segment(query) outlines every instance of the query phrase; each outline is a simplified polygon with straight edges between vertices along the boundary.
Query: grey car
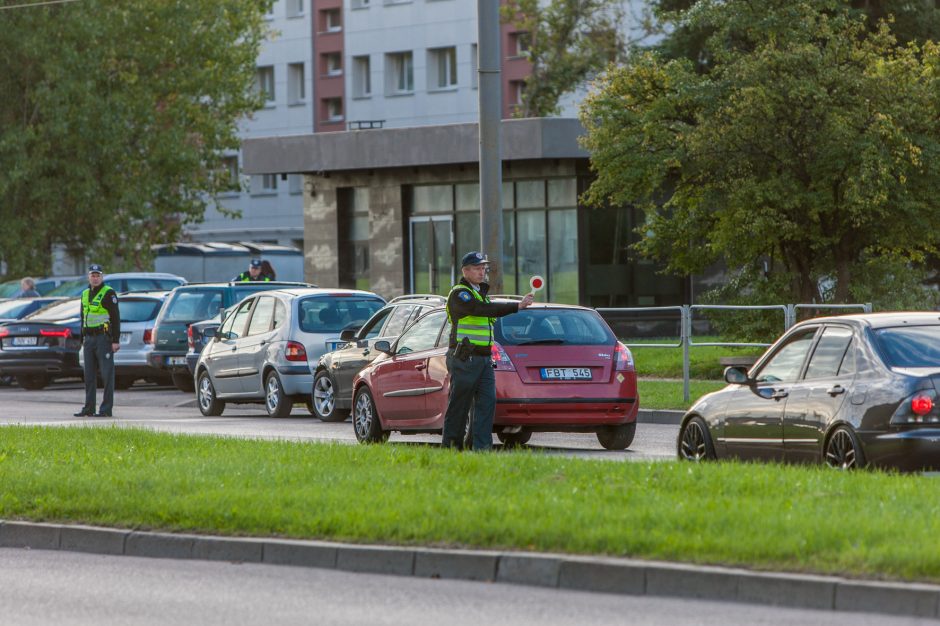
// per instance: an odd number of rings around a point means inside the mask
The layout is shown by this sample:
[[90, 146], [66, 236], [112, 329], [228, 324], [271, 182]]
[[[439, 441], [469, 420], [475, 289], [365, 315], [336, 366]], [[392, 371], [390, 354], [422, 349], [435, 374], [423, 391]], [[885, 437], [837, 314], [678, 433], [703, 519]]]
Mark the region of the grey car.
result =
[[316, 364], [312, 401], [313, 413], [323, 421], [329, 422], [346, 420], [351, 411], [352, 405], [353, 380], [356, 374], [380, 354], [374, 347], [375, 341], [386, 340], [392, 344], [408, 325], [427, 311], [445, 304], [446, 298], [436, 295], [415, 294], [396, 297], [376, 313], [358, 330], [347, 330], [340, 336], [346, 343], [337, 350], [323, 355]]
[[[169, 292], [143, 292], [145, 293], [121, 294], [120, 299], [121, 327], [120, 348], [114, 355], [115, 373], [115, 388], [126, 389], [141, 378], [169, 385], [170, 380], [162, 371], [150, 365], [150, 354], [154, 351], [153, 331], [157, 315]], [[83, 367], [83, 353], [79, 351], [79, 362]]]
[[196, 364], [194, 377], [198, 407], [205, 416], [216, 416], [222, 413], [227, 403], [263, 403], [269, 415], [280, 418], [289, 415], [295, 401], [308, 402], [313, 381], [313, 367], [322, 355], [347, 342], [340, 338], [344, 330], [358, 329], [386, 304], [377, 294], [366, 291], [340, 289], [296, 288], [261, 292], [247, 298], [225, 317], [217, 330], [206, 329], [210, 340], [202, 351]]

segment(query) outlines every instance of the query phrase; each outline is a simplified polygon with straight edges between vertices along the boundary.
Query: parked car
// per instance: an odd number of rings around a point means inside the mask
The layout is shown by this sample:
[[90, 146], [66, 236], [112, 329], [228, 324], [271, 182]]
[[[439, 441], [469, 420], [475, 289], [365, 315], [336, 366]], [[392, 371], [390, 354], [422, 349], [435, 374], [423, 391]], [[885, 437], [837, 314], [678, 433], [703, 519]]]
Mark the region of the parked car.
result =
[[[621, 450], [629, 447], [634, 437], [639, 403], [633, 357], [595, 310], [578, 306], [554, 304], [536, 304], [513, 315], [498, 318], [494, 326], [493, 356], [497, 397], [494, 430], [501, 443], [512, 445], [526, 444], [533, 432], [593, 432], [605, 449]], [[445, 308], [437, 308], [415, 321], [395, 342], [377, 341], [372, 348], [383, 353], [357, 375], [354, 381], [353, 421], [356, 438], [361, 442], [384, 442], [392, 430], [404, 433], [441, 433], [450, 384], [445, 360], [450, 330]]]
[[218, 315], [221, 310], [229, 307], [258, 292], [293, 287], [309, 287], [307, 283], [271, 282], [237, 282], [193, 284], [174, 289], [159, 312], [153, 332], [155, 347], [150, 356], [152, 366], [171, 378], [175, 386], [182, 391], [190, 392], [194, 390], [192, 374], [187, 365], [188, 328], [192, 323], [210, 319]]
[[834, 468], [849, 469], [871, 466], [903, 470], [940, 469], [940, 318], [936, 312], [899, 312], [826, 317], [808, 320], [791, 328], [748, 370], [743, 367], [730, 367], [724, 372], [728, 387], [700, 398], [683, 417], [677, 441], [678, 458], [693, 461], [730, 458], [824, 464]]
[[[120, 296], [119, 306], [121, 319], [120, 350], [114, 354], [115, 378], [115, 389], [128, 389], [138, 380], [144, 378], [154, 382], [169, 383], [170, 379], [165, 373], [153, 367], [150, 363], [150, 355], [153, 350], [153, 330], [158, 312], [167, 296], [167, 291], [134, 293]], [[79, 356], [79, 365], [84, 367], [83, 356], [80, 351]]]
[[[65, 282], [72, 281], [81, 278], [80, 276], [61, 276], [59, 277], [47, 277], [34, 279], [36, 291], [43, 296], [47, 295], [51, 291]], [[0, 283], [0, 299], [5, 298], [10, 298], [21, 289], [20, 279], [16, 279]]]
[[443, 305], [447, 301], [443, 296], [419, 294], [396, 297], [377, 312], [359, 329], [344, 330], [340, 338], [346, 343], [337, 350], [323, 355], [316, 364], [312, 398], [313, 414], [325, 422], [342, 421], [349, 417], [352, 406], [353, 379], [358, 372], [380, 354], [373, 347], [375, 342], [381, 340], [394, 341], [409, 323], [433, 308]]
[[[187, 283], [185, 278], [173, 274], [150, 272], [128, 272], [124, 273], [105, 274], [104, 283], [119, 293], [161, 291], [167, 291]], [[74, 280], [64, 282], [47, 294], [51, 296], [61, 296], [78, 297], [88, 286], [87, 278], [81, 277]]]
[[54, 297], [34, 297], [32, 298], [17, 298], [0, 301], [0, 324], [18, 320], [50, 304], [69, 299], [68, 298]]
[[81, 305], [79, 299], [68, 299], [50, 305], [20, 320], [0, 326], [0, 375], [14, 376], [20, 387], [31, 390], [42, 389], [55, 379], [82, 376], [82, 370], [78, 362], [78, 354], [81, 343]]
[[335, 289], [297, 288], [255, 294], [249, 297], [231, 314], [226, 316], [217, 331], [208, 330], [213, 338], [203, 350], [195, 367], [197, 403], [204, 416], [221, 415], [227, 402], [246, 403], [264, 403], [268, 414], [274, 417], [289, 416], [295, 401], [308, 402], [313, 381], [313, 366], [322, 354], [334, 350], [344, 342], [340, 337], [343, 330], [358, 328], [386, 303], [382, 298], [368, 291]]

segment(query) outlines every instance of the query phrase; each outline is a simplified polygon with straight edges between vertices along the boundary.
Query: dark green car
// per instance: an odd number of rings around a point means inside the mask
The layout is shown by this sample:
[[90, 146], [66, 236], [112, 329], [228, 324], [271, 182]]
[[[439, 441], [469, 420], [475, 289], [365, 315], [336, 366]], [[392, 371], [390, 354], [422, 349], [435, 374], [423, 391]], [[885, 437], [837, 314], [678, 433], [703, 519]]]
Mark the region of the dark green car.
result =
[[165, 302], [157, 318], [153, 333], [154, 349], [150, 357], [152, 367], [164, 372], [171, 377], [175, 386], [182, 391], [191, 392], [195, 389], [192, 375], [187, 365], [186, 355], [189, 348], [189, 324], [213, 318], [221, 311], [260, 291], [297, 287], [314, 287], [308, 283], [268, 281], [264, 282], [237, 282], [192, 284], [176, 288]]

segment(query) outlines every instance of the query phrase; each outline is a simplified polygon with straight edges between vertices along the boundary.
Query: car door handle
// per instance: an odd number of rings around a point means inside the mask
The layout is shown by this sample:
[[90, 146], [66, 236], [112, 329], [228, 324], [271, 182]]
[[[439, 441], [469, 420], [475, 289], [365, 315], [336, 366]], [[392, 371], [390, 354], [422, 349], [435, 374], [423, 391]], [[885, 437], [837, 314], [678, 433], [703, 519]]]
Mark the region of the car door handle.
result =
[[416, 364], [415, 367], [416, 370], [422, 370], [426, 368], [427, 366], [427, 364], [423, 362]]
[[835, 396], [840, 394], [845, 393], [846, 389], [840, 385], [836, 385], [826, 391], [830, 396]]
[[784, 389], [779, 389], [772, 394], [771, 398], [779, 400], [788, 397], [788, 392]]
[[370, 350], [369, 349], [365, 349], [362, 353], [363, 356], [366, 356], [370, 354]]

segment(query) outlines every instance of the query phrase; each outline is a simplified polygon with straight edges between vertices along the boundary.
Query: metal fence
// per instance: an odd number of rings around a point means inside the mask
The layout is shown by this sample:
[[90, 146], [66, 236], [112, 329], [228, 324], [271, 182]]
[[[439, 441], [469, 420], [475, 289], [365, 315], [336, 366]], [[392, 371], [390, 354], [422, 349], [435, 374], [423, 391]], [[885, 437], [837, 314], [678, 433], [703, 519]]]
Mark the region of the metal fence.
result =
[[780, 312], [782, 316], [782, 330], [786, 331], [796, 323], [798, 310], [829, 310], [838, 309], [859, 310], [869, 314], [872, 310], [871, 302], [863, 304], [791, 304], [752, 306], [716, 305], [691, 305], [651, 307], [601, 308], [595, 309], [604, 317], [620, 314], [661, 314], [661, 321], [669, 318], [663, 314], [670, 312], [678, 312], [679, 330], [679, 341], [675, 343], [624, 343], [630, 348], [674, 348], [682, 350], [683, 362], [683, 396], [686, 403], [690, 402], [690, 349], [694, 347], [713, 346], [736, 347], [770, 347], [770, 343], [755, 343], [712, 341], [695, 342], [693, 336], [693, 316], [696, 311], [719, 310], [752, 311], [763, 310]]

